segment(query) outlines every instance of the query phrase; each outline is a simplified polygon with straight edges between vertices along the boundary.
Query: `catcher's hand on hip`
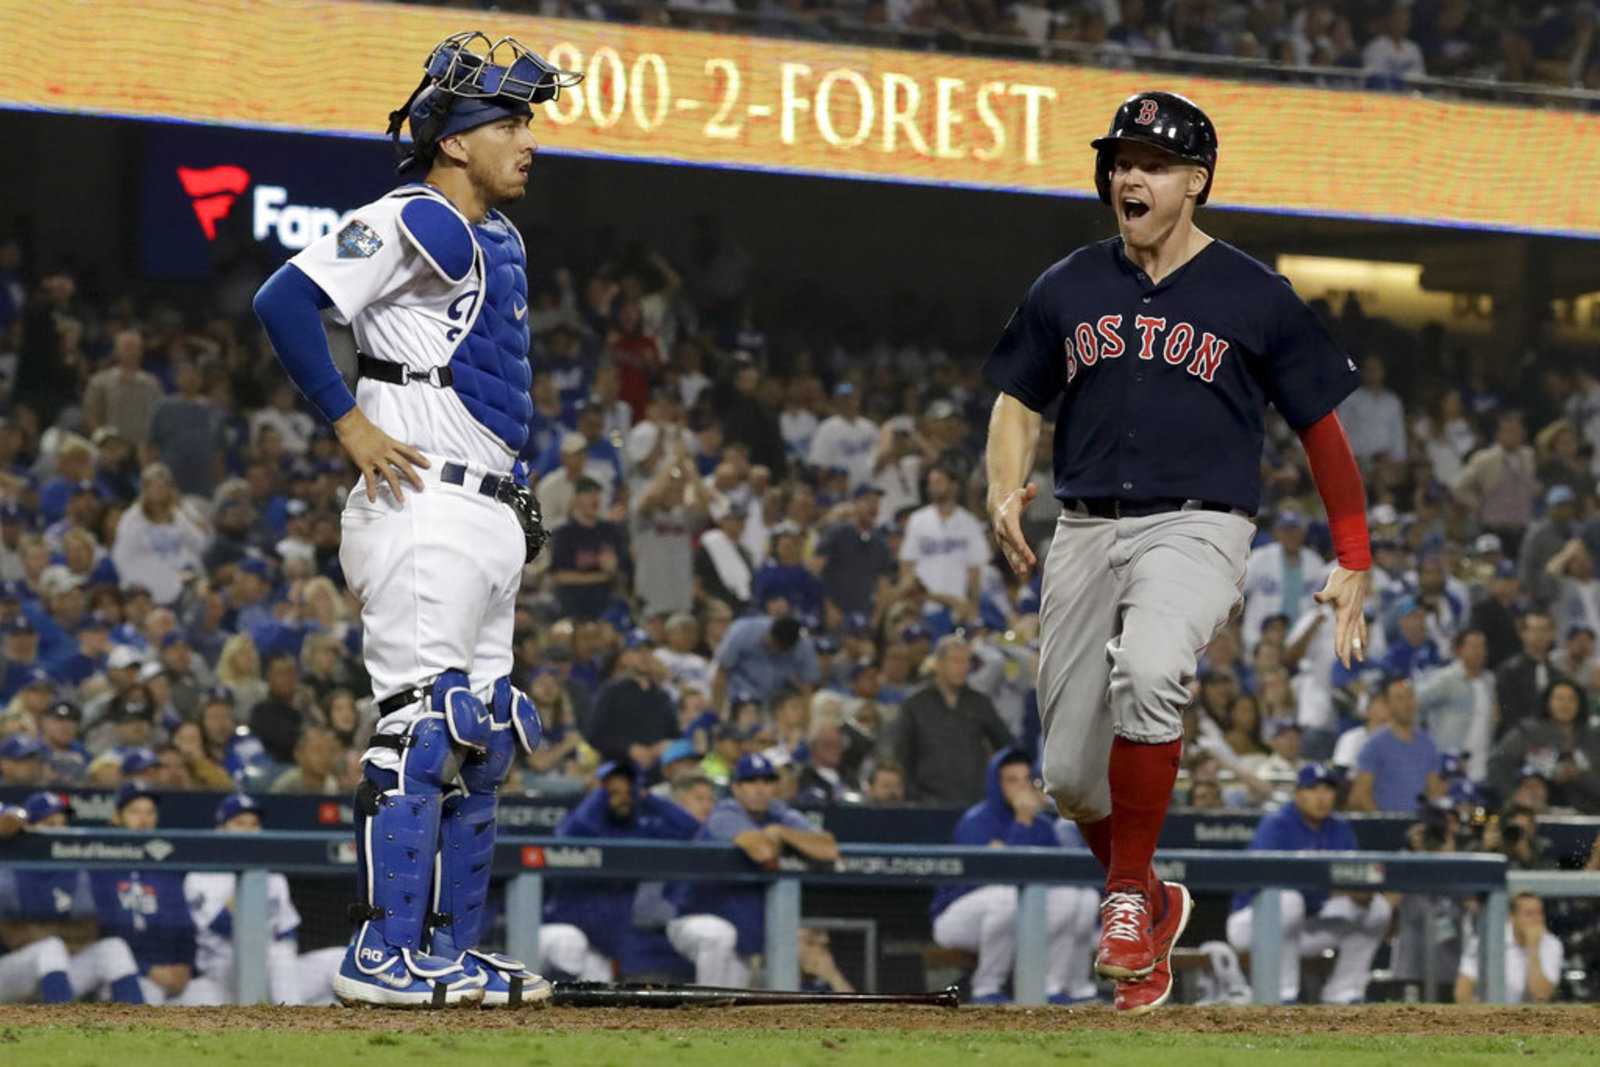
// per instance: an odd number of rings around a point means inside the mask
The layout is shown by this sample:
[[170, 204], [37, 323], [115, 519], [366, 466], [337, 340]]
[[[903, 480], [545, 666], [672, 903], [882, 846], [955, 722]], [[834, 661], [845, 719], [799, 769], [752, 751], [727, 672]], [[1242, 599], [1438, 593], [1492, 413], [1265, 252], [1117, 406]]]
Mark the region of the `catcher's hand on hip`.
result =
[[394, 439], [374, 424], [358, 408], [353, 408], [333, 424], [340, 444], [365, 478], [368, 502], [376, 502], [380, 478], [386, 481], [397, 502], [404, 501], [400, 483], [402, 479], [421, 492], [423, 484], [413, 467], [429, 468], [430, 463], [419, 451]]
[[1036, 483], [1029, 483], [1010, 492], [997, 503], [990, 503], [990, 518], [992, 530], [1009, 566], [1019, 578], [1026, 579], [1037, 560], [1021, 529], [1021, 515], [1038, 494]]
[[1364, 662], [1367, 637], [1367, 627], [1364, 615], [1364, 605], [1370, 589], [1370, 571], [1351, 571], [1337, 565], [1331, 572], [1323, 589], [1313, 596], [1318, 604], [1331, 604], [1335, 610], [1334, 650], [1337, 657], [1347, 670], [1353, 662]]

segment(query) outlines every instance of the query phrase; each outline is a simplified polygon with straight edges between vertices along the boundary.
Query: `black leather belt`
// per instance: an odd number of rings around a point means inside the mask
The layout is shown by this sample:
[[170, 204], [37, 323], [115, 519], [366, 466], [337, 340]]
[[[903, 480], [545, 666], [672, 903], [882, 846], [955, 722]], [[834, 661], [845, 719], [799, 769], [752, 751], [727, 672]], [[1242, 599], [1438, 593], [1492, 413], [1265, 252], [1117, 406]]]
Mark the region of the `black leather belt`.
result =
[[379, 359], [357, 352], [358, 373], [360, 377], [373, 379], [396, 385], [407, 385], [413, 382], [424, 382], [439, 388], [450, 387], [453, 383], [453, 370], [448, 366], [432, 368], [426, 371], [412, 370], [399, 363]]
[[1113, 519], [1142, 517], [1181, 510], [1196, 510], [1238, 514], [1243, 517], [1248, 517], [1243, 511], [1225, 503], [1181, 498], [1156, 498], [1136, 500], [1127, 500], [1111, 497], [1094, 498], [1075, 498], [1070, 503], [1071, 508], [1084, 510], [1091, 517]]
[[[512, 490], [515, 484], [510, 478], [486, 473], [474, 488], [482, 495], [498, 500], [502, 499], [502, 494]], [[445, 483], [467, 487], [467, 469], [462, 463], [446, 462], [441, 469], [440, 480]]]

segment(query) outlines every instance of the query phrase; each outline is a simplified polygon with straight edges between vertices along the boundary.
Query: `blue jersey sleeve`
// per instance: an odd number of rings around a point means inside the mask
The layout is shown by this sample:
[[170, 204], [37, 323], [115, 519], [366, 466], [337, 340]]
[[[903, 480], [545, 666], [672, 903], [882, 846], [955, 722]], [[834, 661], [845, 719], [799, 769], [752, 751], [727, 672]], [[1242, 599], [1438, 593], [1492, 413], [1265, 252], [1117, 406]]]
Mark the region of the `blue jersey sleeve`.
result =
[[355, 400], [335, 365], [319, 311], [333, 305], [330, 297], [307, 275], [292, 263], [286, 263], [268, 279], [255, 296], [253, 307], [266, 332], [280, 363], [299, 390], [330, 423], [337, 420], [355, 406]]
[[757, 824], [736, 804], [723, 803], [718, 805], [711, 814], [704, 828], [703, 837], [712, 840], [731, 841], [742, 833], [758, 829]]
[[1257, 374], [1267, 397], [1294, 430], [1302, 430], [1324, 417], [1359, 386], [1359, 375], [1354, 361], [1340, 349], [1318, 317], [1296, 294], [1285, 278], [1277, 277], [1270, 283], [1273, 287], [1270, 311], [1272, 318]]
[[1042, 411], [1060, 394], [1065, 384], [1064, 339], [1052, 313], [1050, 293], [1059, 275], [1059, 265], [1040, 276], [1030, 288], [1022, 304], [1016, 308], [983, 367], [984, 376], [993, 387], [1016, 398], [1034, 411]]

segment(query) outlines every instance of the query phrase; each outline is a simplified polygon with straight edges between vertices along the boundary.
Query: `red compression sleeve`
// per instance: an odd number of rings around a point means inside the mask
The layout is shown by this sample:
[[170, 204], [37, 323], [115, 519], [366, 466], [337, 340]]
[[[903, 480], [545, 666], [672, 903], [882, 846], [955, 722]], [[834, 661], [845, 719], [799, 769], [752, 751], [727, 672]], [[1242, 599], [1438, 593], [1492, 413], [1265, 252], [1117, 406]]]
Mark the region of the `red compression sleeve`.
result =
[[1360, 471], [1337, 413], [1331, 412], [1298, 433], [1309, 460], [1312, 477], [1328, 515], [1332, 539], [1339, 565], [1349, 570], [1367, 570], [1372, 562], [1366, 514], [1365, 492]]

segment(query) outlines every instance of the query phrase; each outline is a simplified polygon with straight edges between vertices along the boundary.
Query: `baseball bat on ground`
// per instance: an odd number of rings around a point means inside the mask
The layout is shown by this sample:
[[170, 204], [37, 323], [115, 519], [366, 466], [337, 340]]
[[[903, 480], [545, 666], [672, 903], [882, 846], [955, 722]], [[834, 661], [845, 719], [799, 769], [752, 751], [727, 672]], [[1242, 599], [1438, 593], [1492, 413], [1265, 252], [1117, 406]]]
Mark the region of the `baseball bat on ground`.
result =
[[917, 1005], [954, 1008], [960, 1003], [955, 985], [938, 992], [910, 994], [876, 994], [785, 991], [651, 983], [557, 982], [554, 986], [550, 1003], [556, 1006], [579, 1007], [621, 1007], [654, 1008], [829, 1004], [850, 1005]]

